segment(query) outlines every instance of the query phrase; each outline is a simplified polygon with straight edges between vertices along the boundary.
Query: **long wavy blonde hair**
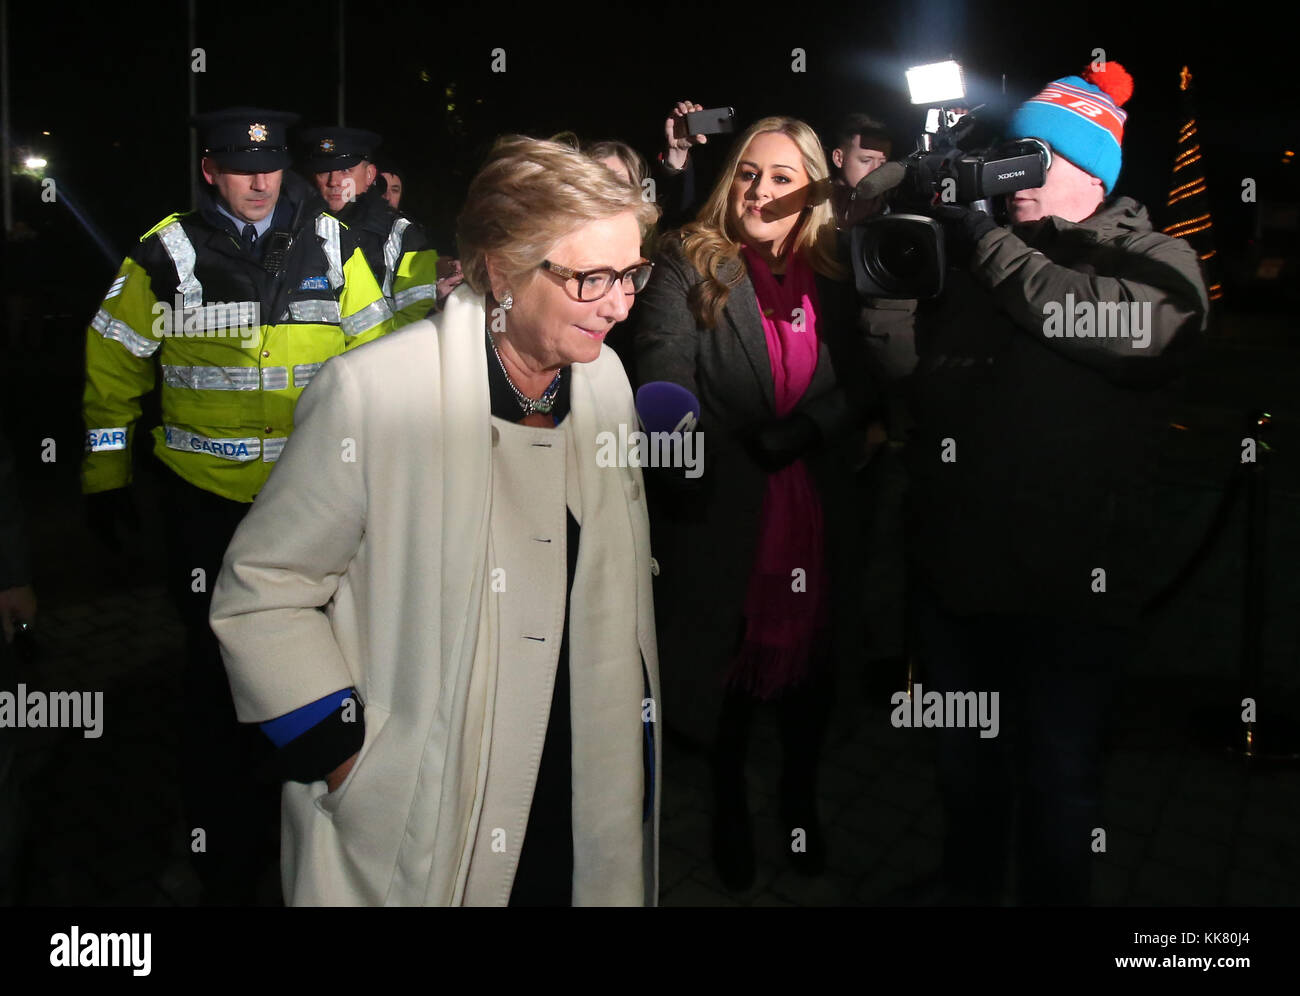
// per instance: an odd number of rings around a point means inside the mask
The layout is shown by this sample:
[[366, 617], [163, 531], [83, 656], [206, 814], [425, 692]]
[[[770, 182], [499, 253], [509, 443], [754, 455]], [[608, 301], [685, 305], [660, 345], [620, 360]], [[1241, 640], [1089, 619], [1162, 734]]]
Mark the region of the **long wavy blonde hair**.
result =
[[687, 299], [691, 312], [703, 328], [716, 328], [731, 290], [741, 282], [746, 270], [739, 263], [742, 241], [737, 223], [730, 215], [729, 198], [739, 165], [757, 134], [778, 133], [788, 136], [799, 149], [810, 184], [809, 200], [798, 223], [793, 251], [800, 253], [815, 272], [834, 279], [843, 279], [848, 275], [836, 256], [836, 226], [830, 198], [829, 168], [820, 142], [814, 130], [803, 121], [785, 116], [770, 116], [753, 123], [735, 142], [717, 182], [695, 220], [680, 229], [682, 252], [704, 279], [692, 288]]

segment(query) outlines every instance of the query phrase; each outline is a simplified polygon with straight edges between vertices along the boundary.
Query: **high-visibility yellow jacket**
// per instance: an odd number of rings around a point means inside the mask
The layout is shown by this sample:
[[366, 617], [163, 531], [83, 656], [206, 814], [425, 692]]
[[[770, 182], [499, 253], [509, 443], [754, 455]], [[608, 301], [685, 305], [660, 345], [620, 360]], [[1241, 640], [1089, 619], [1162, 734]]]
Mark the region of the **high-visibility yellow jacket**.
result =
[[[302, 390], [328, 359], [393, 329], [393, 316], [356, 240], [307, 185], [286, 171], [273, 226], [259, 241], [265, 245], [261, 261], [242, 245], [209, 196], [198, 212], [170, 216], [145, 235], [136, 254], [125, 259], [87, 333], [86, 384], [83, 403], [87, 437], [82, 473], [82, 492], [93, 493], [130, 484], [133, 432], [141, 413], [140, 399], [153, 388], [160, 368], [162, 425], [153, 429], [155, 454], [186, 482], [232, 500], [250, 503], [266, 481], [293, 427], [293, 409]], [[291, 232], [293, 238], [277, 276], [268, 271], [266, 256], [274, 256], [276, 230]]]
[[394, 327], [398, 328], [424, 319], [436, 303], [437, 262], [439, 257], [423, 227], [392, 208], [384, 198], [382, 187], [377, 183], [338, 213], [339, 217], [356, 235], [394, 315]]

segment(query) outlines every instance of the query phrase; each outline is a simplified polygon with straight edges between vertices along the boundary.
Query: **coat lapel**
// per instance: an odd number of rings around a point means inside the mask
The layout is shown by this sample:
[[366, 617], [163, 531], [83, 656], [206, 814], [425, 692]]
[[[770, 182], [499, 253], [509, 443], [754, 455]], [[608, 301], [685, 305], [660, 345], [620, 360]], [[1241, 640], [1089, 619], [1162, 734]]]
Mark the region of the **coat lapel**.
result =
[[724, 310], [724, 317], [734, 331], [756, 379], [769, 414], [775, 414], [775, 388], [765, 334], [753, 284], [746, 274], [729, 295]]
[[[495, 684], [495, 640], [487, 618], [493, 600], [485, 598], [491, 477], [490, 409], [483, 338], [485, 333], [483, 300], [466, 289], [451, 296], [438, 320], [437, 370], [429, 401], [436, 423], [437, 451], [428, 458], [437, 461], [441, 490], [439, 551], [429, 550], [437, 565], [437, 582], [441, 595], [439, 637], [440, 683], [420, 771], [437, 789], [437, 801], [423, 811], [422, 819], [434, 827], [432, 871], [425, 892], [425, 903], [458, 903], [463, 900], [474, 837], [474, 825], [482, 799]], [[408, 833], [402, 858], [418, 866], [429, 844]]]
[[622, 372], [607, 353], [597, 363], [573, 365], [571, 412], [563, 427], [573, 448], [582, 507], [581, 540], [569, 606], [571, 701], [575, 721], [572, 731], [574, 845], [573, 904], [612, 906], [653, 904], [654, 896], [646, 896], [642, 812], [643, 780], [632, 775], [642, 769], [643, 731], [637, 709], [643, 709], [644, 686], [638, 640], [641, 600], [650, 579], [648, 530], [639, 468], [602, 468], [594, 458], [594, 443], [604, 432], [617, 437], [621, 425], [636, 426], [634, 408], [620, 409], [612, 401], [632, 398]]

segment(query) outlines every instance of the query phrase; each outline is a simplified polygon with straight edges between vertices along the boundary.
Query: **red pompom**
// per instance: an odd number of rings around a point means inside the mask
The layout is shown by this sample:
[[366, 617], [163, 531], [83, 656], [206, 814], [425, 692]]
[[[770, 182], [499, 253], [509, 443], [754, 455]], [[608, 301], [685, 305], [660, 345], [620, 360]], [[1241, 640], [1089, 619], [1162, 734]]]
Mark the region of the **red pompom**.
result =
[[1082, 74], [1082, 78], [1099, 88], [1111, 98], [1117, 106], [1122, 106], [1133, 94], [1133, 79], [1120, 63], [1107, 60], [1100, 71], [1091, 67]]

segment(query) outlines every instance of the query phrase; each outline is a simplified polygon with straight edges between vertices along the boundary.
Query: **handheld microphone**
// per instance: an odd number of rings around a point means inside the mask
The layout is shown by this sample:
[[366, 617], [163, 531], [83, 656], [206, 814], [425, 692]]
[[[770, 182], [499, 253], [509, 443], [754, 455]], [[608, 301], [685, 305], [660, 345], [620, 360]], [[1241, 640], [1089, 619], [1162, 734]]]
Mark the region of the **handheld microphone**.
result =
[[636, 391], [635, 406], [645, 432], [688, 432], [694, 430], [698, 422], [701, 408], [698, 400], [690, 391], [678, 384], [667, 381], [653, 381], [643, 385]]

